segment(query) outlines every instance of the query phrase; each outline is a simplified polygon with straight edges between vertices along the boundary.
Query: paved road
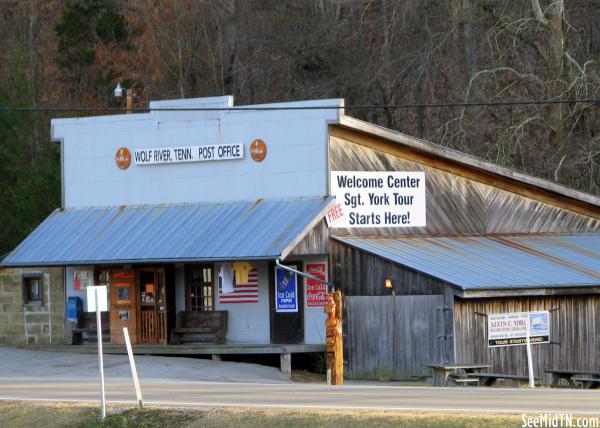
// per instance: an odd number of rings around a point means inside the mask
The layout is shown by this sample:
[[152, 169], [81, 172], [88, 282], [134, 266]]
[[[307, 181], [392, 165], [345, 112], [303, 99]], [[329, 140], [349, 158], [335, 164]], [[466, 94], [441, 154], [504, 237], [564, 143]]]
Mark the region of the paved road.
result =
[[[299, 408], [376, 409], [380, 410], [479, 413], [525, 413], [552, 412], [600, 415], [600, 390], [545, 389], [475, 388], [470, 387], [454, 388], [412, 387], [354, 384], [335, 387], [319, 384], [277, 383], [246, 383], [157, 379], [142, 380], [143, 399], [147, 405], [159, 405], [177, 407], [244, 407]], [[98, 402], [99, 393], [97, 379], [65, 379], [0, 377], [0, 400], [33, 400]], [[106, 396], [109, 403], [135, 403], [135, 394], [128, 378], [107, 380]]]

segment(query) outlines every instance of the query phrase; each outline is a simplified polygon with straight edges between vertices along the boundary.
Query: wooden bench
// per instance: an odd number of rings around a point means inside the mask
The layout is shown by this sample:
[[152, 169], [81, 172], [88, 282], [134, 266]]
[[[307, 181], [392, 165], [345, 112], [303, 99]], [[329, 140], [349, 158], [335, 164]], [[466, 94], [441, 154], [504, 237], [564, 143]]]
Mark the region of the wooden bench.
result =
[[579, 375], [587, 376], [589, 378], [596, 379], [600, 379], [600, 372], [589, 371], [585, 370], [579, 370], [557, 369], [548, 369], [544, 371], [552, 376], [551, 387], [561, 387], [561, 380], [566, 380], [569, 387], [577, 387], [576, 382], [575, 384], [574, 379]]
[[176, 321], [176, 327], [172, 330], [171, 343], [176, 345], [186, 342], [199, 342], [220, 344], [224, 344], [227, 330], [227, 311], [212, 311], [200, 312], [182, 311], [178, 313]]
[[573, 377], [572, 380], [574, 381], [581, 382], [581, 385], [583, 389], [596, 389], [600, 388], [600, 378], [584, 377]]
[[472, 378], [477, 378], [479, 381], [479, 385], [486, 386], [493, 386], [498, 379], [517, 380], [520, 384], [524, 383], [528, 383], [529, 379], [528, 376], [512, 375], [508, 374], [494, 373], [471, 373], [466, 376]]
[[[87, 342], [97, 342], [97, 333], [96, 312], [82, 312], [80, 315], [76, 324], [76, 327], [72, 329], [72, 345], [78, 345]], [[102, 340], [104, 342], [110, 342], [110, 327], [109, 312], [101, 312]]]
[[480, 379], [474, 378], [457, 377], [453, 379], [456, 385], [467, 385], [472, 384], [478, 386], [479, 384], [479, 380]]

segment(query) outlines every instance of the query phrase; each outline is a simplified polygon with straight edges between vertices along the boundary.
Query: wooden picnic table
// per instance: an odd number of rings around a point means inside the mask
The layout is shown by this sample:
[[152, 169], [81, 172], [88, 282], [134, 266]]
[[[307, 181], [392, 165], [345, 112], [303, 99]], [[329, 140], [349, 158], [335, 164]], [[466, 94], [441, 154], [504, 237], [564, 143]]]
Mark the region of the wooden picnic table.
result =
[[427, 364], [424, 366], [431, 368], [433, 373], [433, 382], [434, 386], [447, 386], [448, 382], [448, 377], [454, 372], [462, 371], [465, 377], [468, 375], [480, 370], [486, 369], [491, 367], [491, 365], [485, 364]]
[[569, 387], [577, 387], [577, 384], [575, 382], [578, 375], [591, 376], [591, 379], [600, 379], [600, 372], [596, 372], [584, 370], [577, 370], [555, 369], [548, 369], [544, 372], [551, 374], [552, 378], [551, 387], [559, 387], [563, 379], [567, 381]]

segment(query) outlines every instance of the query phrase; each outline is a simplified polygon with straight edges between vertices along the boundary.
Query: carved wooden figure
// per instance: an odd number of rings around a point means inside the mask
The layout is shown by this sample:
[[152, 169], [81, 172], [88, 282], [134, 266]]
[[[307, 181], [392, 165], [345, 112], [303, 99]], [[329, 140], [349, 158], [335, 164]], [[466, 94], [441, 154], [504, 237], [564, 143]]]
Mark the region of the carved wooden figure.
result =
[[327, 303], [324, 308], [324, 312], [328, 314], [326, 321], [326, 341], [327, 369], [330, 373], [331, 385], [339, 385], [343, 384], [343, 349], [342, 326], [342, 299], [341, 292], [338, 291], [327, 295]]

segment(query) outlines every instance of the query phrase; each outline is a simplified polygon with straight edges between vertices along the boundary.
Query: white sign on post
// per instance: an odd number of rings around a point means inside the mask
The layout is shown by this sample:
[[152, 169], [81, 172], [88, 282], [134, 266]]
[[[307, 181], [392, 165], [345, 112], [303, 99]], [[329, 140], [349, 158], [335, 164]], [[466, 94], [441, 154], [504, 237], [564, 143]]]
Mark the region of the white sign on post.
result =
[[336, 197], [336, 204], [326, 213], [326, 219], [329, 227], [340, 228], [387, 227], [426, 227], [426, 195], [425, 172], [401, 172], [331, 171], [330, 186], [331, 194]]
[[535, 384], [533, 364], [531, 349], [531, 344], [548, 343], [550, 334], [550, 322], [549, 311], [540, 311], [536, 312], [523, 312], [492, 314], [488, 315], [488, 347], [498, 347], [522, 345], [526, 345], [529, 383], [530, 388], [534, 388]]
[[527, 345], [527, 326], [529, 323], [530, 344], [548, 343], [550, 334], [549, 311], [540, 311], [538, 312], [523, 312], [492, 314], [488, 315], [488, 347], [495, 347], [504, 346]]
[[92, 286], [87, 288], [87, 312], [96, 312], [96, 290], [98, 290], [98, 303], [101, 311], [108, 311], [107, 290], [107, 286]]
[[100, 312], [108, 310], [107, 293], [107, 286], [92, 286], [87, 288], [87, 302], [88, 312], [96, 312], [97, 341], [101, 390], [101, 396], [100, 419], [104, 420], [106, 415], [105, 398], [105, 390], [104, 375], [103, 358], [102, 335], [101, 317]]

